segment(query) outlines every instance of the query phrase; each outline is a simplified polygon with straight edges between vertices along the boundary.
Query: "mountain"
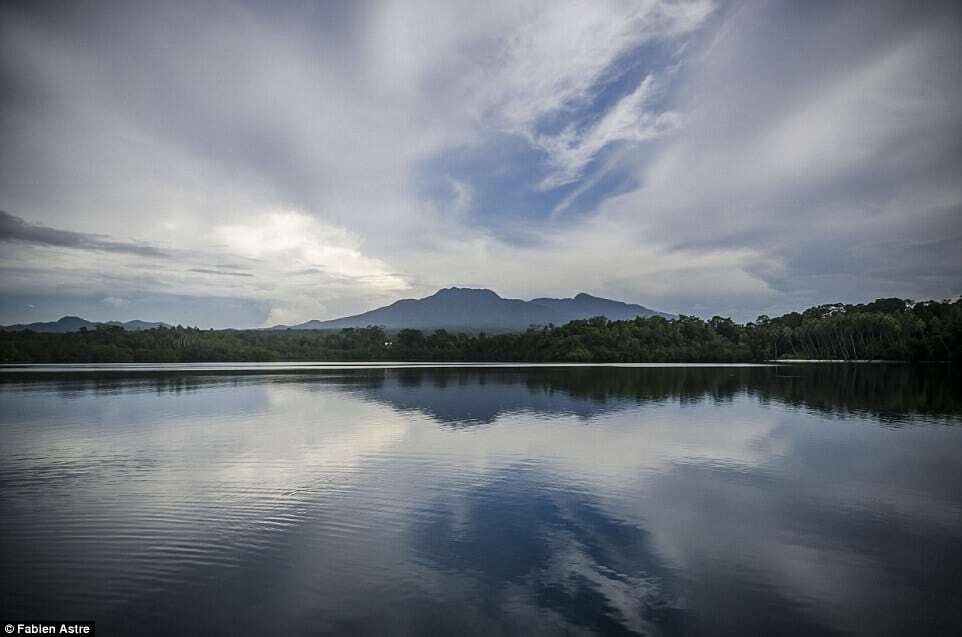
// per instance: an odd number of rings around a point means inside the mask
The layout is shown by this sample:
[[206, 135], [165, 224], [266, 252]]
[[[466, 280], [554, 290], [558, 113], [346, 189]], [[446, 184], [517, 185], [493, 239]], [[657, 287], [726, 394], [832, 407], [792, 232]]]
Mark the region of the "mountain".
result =
[[277, 326], [273, 329], [335, 329], [376, 325], [390, 329], [413, 328], [419, 329], [444, 328], [450, 329], [506, 331], [524, 329], [531, 325], [563, 324], [572, 320], [603, 316], [613, 320], [623, 320], [649, 316], [675, 317], [642, 306], [596, 297], [583, 293], [571, 298], [559, 299], [541, 298], [530, 301], [503, 298], [491, 290], [452, 287], [440, 290], [431, 296], [419, 299], [404, 299], [387, 306], [352, 316], [324, 321], [314, 320], [291, 326]]
[[[539, 298], [529, 301], [503, 298], [491, 290], [453, 287], [442, 289], [430, 296], [419, 299], [404, 299], [387, 306], [356, 315], [325, 321], [314, 320], [292, 326], [280, 325], [271, 329], [313, 329], [326, 330], [377, 325], [390, 329], [438, 329], [443, 328], [465, 331], [507, 331], [522, 330], [531, 325], [561, 325], [573, 320], [604, 316], [612, 320], [629, 320], [637, 317], [661, 316], [669, 319], [675, 316], [637, 305], [597, 297], [581, 293], [572, 298]], [[135, 320], [126, 322], [113, 321], [100, 323], [73, 316], [65, 316], [56, 321], [0, 326], [0, 331], [21, 331], [28, 330], [45, 333], [63, 333], [80, 331], [83, 327], [91, 331], [99, 325], [119, 326], [128, 331], [137, 331], [170, 326], [164, 323]]]
[[610, 320], [630, 320], [640, 316], [644, 317], [659, 316], [670, 319], [677, 318], [673, 315], [656, 311], [637, 304], [631, 304], [592, 296], [582, 292], [571, 298], [556, 299], [552, 298], [534, 298], [531, 303], [552, 309], [564, 317], [560, 323], [597, 316], [604, 316]]
[[54, 333], [63, 333], [79, 331], [82, 327], [93, 331], [98, 325], [118, 326], [129, 331], [137, 331], [151, 329], [159, 327], [170, 327], [166, 324], [158, 322], [148, 322], [137, 320], [125, 322], [114, 321], [103, 323], [92, 322], [76, 316], [65, 316], [58, 320], [50, 322], [38, 322], [27, 324], [20, 324], [0, 326], [0, 331], [19, 331], [30, 330], [35, 332]]

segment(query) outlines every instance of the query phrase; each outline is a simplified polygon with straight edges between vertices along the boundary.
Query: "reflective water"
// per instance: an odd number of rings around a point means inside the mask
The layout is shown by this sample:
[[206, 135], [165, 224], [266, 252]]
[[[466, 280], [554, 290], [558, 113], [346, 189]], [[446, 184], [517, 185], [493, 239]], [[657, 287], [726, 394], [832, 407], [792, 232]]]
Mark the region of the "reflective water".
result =
[[959, 371], [948, 367], [803, 365], [753, 368], [345, 368], [220, 370], [180, 369], [0, 374], [0, 619], [95, 619], [103, 634], [533, 634], [959, 634], [962, 629], [962, 401]]

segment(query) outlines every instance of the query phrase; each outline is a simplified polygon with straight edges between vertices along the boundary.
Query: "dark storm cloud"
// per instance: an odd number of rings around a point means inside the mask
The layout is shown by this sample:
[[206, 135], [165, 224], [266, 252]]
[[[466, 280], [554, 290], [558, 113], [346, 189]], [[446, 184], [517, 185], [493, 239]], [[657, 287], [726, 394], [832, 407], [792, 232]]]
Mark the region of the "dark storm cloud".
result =
[[189, 271], [198, 273], [224, 276], [247, 277], [249, 278], [255, 276], [249, 273], [229, 271], [205, 268], [190, 268]]
[[171, 255], [170, 251], [146, 244], [134, 242], [115, 241], [106, 236], [62, 230], [30, 223], [21, 218], [0, 210], [0, 242], [16, 242], [81, 250], [88, 250], [123, 253], [145, 257], [167, 257]]

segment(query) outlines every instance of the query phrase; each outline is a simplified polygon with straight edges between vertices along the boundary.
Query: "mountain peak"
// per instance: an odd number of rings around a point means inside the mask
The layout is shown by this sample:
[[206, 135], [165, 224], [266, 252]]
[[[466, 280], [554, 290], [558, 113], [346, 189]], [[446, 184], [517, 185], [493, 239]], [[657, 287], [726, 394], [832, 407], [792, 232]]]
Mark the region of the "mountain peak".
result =
[[452, 287], [439, 289], [432, 297], [456, 296], [469, 297], [471, 296], [476, 297], [502, 298], [497, 293], [489, 289], [483, 288], [472, 288], [452, 286]]

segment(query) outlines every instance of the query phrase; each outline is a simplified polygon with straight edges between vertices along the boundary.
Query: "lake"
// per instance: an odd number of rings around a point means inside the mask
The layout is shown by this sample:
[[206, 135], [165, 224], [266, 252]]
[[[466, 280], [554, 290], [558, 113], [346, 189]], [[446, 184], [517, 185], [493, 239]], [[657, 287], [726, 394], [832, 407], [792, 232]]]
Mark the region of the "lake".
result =
[[27, 367], [0, 371], [0, 568], [3, 620], [95, 619], [102, 634], [706, 634], [962, 634], [962, 373], [948, 366], [810, 364], [778, 366], [456, 366], [328, 365]]

